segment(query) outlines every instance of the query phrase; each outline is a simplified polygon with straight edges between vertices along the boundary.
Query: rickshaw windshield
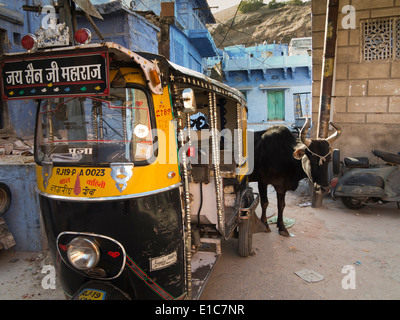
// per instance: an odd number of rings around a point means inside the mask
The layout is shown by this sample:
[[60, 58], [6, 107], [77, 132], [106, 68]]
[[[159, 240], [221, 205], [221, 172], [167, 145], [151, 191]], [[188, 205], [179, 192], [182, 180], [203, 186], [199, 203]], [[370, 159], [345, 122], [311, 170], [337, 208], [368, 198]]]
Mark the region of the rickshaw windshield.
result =
[[137, 165], [148, 164], [153, 157], [153, 144], [150, 100], [145, 91], [137, 88], [112, 88], [109, 96], [98, 98], [89, 97], [57, 98], [48, 99], [40, 101], [36, 137], [35, 157], [37, 162], [47, 161], [70, 164], [75, 163], [87, 165], [100, 164], [105, 164], [113, 162], [133, 162]]

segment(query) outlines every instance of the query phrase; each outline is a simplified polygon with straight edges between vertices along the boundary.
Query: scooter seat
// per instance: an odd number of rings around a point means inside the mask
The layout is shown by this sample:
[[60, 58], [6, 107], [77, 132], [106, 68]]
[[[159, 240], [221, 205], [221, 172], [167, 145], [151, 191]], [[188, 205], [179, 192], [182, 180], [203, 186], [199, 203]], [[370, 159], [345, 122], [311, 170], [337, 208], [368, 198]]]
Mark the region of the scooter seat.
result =
[[344, 160], [346, 167], [351, 168], [368, 168], [369, 166], [369, 159], [366, 157], [345, 157]]
[[376, 156], [380, 158], [388, 163], [395, 164], [400, 164], [400, 156], [396, 154], [386, 152], [378, 150], [372, 150], [372, 153]]

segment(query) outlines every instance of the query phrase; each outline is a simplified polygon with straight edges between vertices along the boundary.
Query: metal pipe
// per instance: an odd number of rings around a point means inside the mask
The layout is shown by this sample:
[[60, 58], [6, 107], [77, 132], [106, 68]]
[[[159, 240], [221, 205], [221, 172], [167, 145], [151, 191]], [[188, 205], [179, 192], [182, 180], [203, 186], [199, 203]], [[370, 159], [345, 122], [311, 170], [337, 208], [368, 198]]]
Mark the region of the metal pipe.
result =
[[238, 147], [236, 164], [240, 166], [242, 164], [243, 148], [243, 143], [242, 136], [243, 138], [242, 117], [242, 111], [241, 104], [239, 103], [236, 104], [237, 112], [237, 141]]
[[[183, 193], [185, 220], [185, 230], [184, 234], [185, 250], [186, 276], [187, 297], [191, 300], [192, 298], [192, 281], [191, 260], [192, 256], [191, 249], [191, 208], [190, 197], [189, 180], [188, 171], [186, 151], [180, 154], [181, 158], [180, 162], [181, 170], [181, 174], [183, 182]], [[179, 150], [183, 150], [185, 140], [183, 119], [179, 115], [180, 112], [178, 110], [178, 121], [177, 125]], [[179, 100], [180, 98], [178, 88], [175, 84], [172, 88], [173, 98], [174, 107], [179, 110], [180, 105]]]
[[330, 118], [331, 102], [333, 79], [333, 74], [335, 61], [337, 30], [338, 12], [339, 0], [327, 0], [326, 22], [325, 27], [325, 41], [323, 54], [322, 77], [320, 95], [319, 118], [317, 133], [317, 138], [324, 139], [328, 137], [329, 123]]
[[98, 116], [98, 102], [97, 100], [93, 100], [92, 105], [92, 120], [93, 134], [93, 138], [96, 142], [98, 139], [98, 129], [99, 131], [97, 118]]
[[217, 205], [218, 225], [219, 230], [226, 239], [225, 230], [224, 215], [222, 203], [222, 193], [220, 175], [220, 156], [218, 138], [217, 126], [216, 97], [215, 93], [209, 92], [209, 109], [211, 129], [212, 158], [212, 163], [214, 175], [216, 196]]
[[[331, 106], [332, 87], [333, 83], [333, 77], [335, 61], [337, 30], [338, 12], [339, 0], [327, 0], [326, 20], [325, 29], [325, 41], [324, 45], [323, 58], [320, 95], [319, 118], [317, 129], [317, 138], [322, 139], [326, 139], [328, 136], [330, 116]], [[323, 194], [314, 191], [313, 194], [312, 207], [317, 208], [322, 206], [322, 200]]]

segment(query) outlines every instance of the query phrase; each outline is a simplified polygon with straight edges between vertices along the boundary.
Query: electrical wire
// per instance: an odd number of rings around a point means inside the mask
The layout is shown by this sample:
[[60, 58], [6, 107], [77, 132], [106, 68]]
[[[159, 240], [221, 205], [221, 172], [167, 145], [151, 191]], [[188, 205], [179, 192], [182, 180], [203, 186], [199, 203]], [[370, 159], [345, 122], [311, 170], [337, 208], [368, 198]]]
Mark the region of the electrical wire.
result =
[[222, 41], [218, 46], [219, 47], [223, 44], [227, 36], [233, 25], [235, 19], [238, 13], [240, 7], [243, 1], [244, 0], [241, 0], [238, 6], [237, 7], [235, 14], [232, 20], [231, 25], [225, 35]]
[[[256, 39], [253, 35], [253, 34], [246, 33], [246, 32], [236, 29], [233, 28], [231, 24], [231, 29], [234, 31], [241, 33], [242, 33], [251, 37], [255, 39]], [[228, 26], [227, 27], [229, 26], [225, 23], [219, 20], [215, 19], [215, 21], [224, 26]], [[217, 28], [213, 28], [213, 30], [211, 31], [213, 31]]]

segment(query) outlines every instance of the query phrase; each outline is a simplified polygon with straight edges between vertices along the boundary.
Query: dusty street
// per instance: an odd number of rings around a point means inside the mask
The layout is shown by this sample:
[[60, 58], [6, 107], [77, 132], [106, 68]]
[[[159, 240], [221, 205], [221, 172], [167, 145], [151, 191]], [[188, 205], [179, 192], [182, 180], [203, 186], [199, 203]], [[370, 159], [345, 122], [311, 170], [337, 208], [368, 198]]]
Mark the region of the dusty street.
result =
[[[287, 230], [294, 236], [286, 238], [279, 235], [275, 224], [271, 224], [272, 233], [262, 233], [253, 235], [253, 247], [257, 255], [247, 258], [242, 258], [237, 255], [237, 241], [233, 239], [223, 243], [222, 255], [202, 295], [201, 300], [227, 299], [250, 300], [334, 299], [354, 300], [359, 299], [400, 299], [400, 253], [399, 249], [400, 237], [400, 212], [395, 203], [372, 207], [366, 207], [358, 211], [347, 210], [340, 201], [333, 201], [328, 196], [324, 199], [322, 208], [315, 209], [308, 206], [303, 207], [298, 204], [306, 204], [312, 200], [308, 197], [291, 194], [287, 194], [286, 217], [295, 219], [295, 224]], [[13, 253], [2, 250], [0, 254], [0, 300], [44, 300], [65, 299], [60, 286], [56, 281], [56, 289], [43, 289], [42, 282], [47, 273], [42, 273], [43, 266], [50, 264], [50, 258], [44, 253]], [[294, 273], [305, 269], [309, 269], [323, 276], [323, 280], [316, 282], [307, 282]], [[276, 212], [276, 197], [270, 187], [270, 201], [269, 216]], [[342, 281], [349, 286], [350, 269], [353, 270], [355, 289], [342, 287]], [[344, 266], [346, 273], [341, 273]]]
[[[223, 248], [223, 253], [202, 295], [201, 299], [289, 299], [319, 299], [345, 300], [366, 299], [400, 299], [400, 255], [398, 244], [400, 240], [400, 211], [395, 203], [372, 207], [365, 207], [357, 212], [345, 208], [340, 200], [334, 201], [329, 197], [324, 198], [323, 208], [300, 207], [299, 204], [311, 202], [310, 198], [300, 197], [288, 192], [286, 199], [285, 216], [296, 220], [295, 224], [288, 230], [293, 236], [289, 238], [279, 236], [276, 225], [271, 225], [272, 233], [261, 233], [253, 235], [253, 246], [257, 255], [247, 258], [237, 257], [237, 241], [228, 241]], [[324, 277], [321, 282], [307, 282], [294, 273], [305, 269], [313, 270]], [[355, 289], [343, 289], [342, 284], [343, 278], [351, 275], [348, 271], [341, 273], [344, 266], [348, 270], [354, 267], [355, 275]], [[276, 213], [276, 199], [272, 187], [269, 187], [269, 203], [268, 215]]]

